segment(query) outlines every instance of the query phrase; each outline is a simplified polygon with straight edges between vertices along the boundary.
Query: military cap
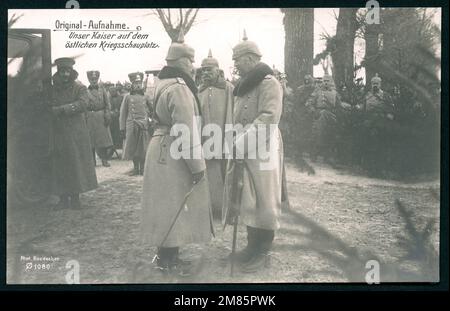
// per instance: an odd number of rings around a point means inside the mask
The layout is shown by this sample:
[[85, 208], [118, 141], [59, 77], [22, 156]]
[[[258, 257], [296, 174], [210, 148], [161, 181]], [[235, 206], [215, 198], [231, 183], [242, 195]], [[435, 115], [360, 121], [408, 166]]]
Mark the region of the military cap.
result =
[[57, 67], [67, 67], [72, 68], [75, 63], [75, 60], [71, 58], [67, 57], [63, 57], [55, 60], [55, 63]]
[[128, 75], [128, 76], [130, 80], [132, 83], [135, 82], [142, 82], [143, 80], [143, 76], [145, 75], [141, 72], [134, 72], [129, 74]]
[[193, 48], [184, 43], [184, 33], [182, 27], [181, 29], [177, 41], [172, 43], [169, 48], [166, 58], [166, 61], [176, 60], [180, 58], [185, 57], [189, 58], [193, 63], [195, 59], [195, 52]]
[[251, 53], [256, 55], [260, 57], [262, 56], [261, 52], [260, 52], [258, 47], [255, 42], [249, 41], [248, 42], [248, 38], [246, 34], [246, 31], [244, 29], [243, 40], [243, 41], [237, 44], [233, 49], [233, 54], [232, 59], [234, 60], [248, 53]]
[[217, 59], [213, 58], [212, 55], [211, 49], [210, 48], [208, 55], [208, 57], [202, 60], [201, 67], [217, 67], [218, 69], [219, 65]]
[[375, 74], [375, 75], [371, 80], [372, 83], [375, 82], [381, 83], [382, 80], [381, 79], [378, 75], [378, 73]]

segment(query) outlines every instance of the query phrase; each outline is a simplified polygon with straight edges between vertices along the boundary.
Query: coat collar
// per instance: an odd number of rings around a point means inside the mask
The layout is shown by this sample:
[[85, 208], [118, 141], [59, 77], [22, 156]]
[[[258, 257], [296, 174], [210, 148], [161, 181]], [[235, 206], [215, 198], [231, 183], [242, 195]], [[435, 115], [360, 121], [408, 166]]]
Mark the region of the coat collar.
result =
[[226, 82], [224, 78], [220, 77], [218, 77], [215, 83], [213, 83], [210, 85], [206, 85], [204, 84], [200, 85], [199, 89], [199, 93], [203, 92], [203, 91], [209, 87], [213, 87], [223, 89], [227, 88], [226, 87]]
[[196, 101], [198, 110], [200, 115], [201, 115], [201, 109], [200, 102], [197, 95], [198, 93], [198, 89], [196, 85], [194, 80], [187, 74], [179, 69], [175, 67], [168, 66], [164, 66], [158, 76], [159, 79], [161, 79], [182, 78], [192, 93]]
[[69, 83], [65, 84], [62, 80], [60, 76], [57, 71], [52, 77], [53, 83], [57, 86], [63, 88], [66, 86], [72, 85], [76, 80], [78, 76], [78, 72], [76, 70], [72, 69], [72, 72], [70, 76]]
[[273, 75], [273, 70], [269, 66], [264, 63], [260, 62], [244, 77], [238, 80], [233, 92], [234, 96], [242, 97], [258, 86], [267, 75]]

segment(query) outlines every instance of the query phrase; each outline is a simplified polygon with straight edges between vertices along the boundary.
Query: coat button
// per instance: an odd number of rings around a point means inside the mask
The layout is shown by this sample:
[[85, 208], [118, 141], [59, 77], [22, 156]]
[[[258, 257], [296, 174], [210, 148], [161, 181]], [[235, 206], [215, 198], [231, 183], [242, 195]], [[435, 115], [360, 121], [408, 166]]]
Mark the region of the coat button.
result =
[[248, 105], [244, 105], [244, 109], [247, 109], [248, 107]]

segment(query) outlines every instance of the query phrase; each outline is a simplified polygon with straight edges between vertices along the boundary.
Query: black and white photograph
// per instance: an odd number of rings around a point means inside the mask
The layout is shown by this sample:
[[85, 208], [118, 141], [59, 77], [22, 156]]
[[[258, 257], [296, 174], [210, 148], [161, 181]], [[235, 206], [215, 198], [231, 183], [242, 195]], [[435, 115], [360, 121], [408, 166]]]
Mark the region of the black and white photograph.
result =
[[6, 285], [101, 284], [351, 284], [440, 283], [441, 181], [441, 58], [442, 9], [438, 7], [383, 7], [382, 1], [361, 1], [361, 7], [257, 8], [151, 8], [106, 8], [83, 8], [83, 1], [67, 1], [67, 9], [8, 9], [7, 35], [6, 238]]

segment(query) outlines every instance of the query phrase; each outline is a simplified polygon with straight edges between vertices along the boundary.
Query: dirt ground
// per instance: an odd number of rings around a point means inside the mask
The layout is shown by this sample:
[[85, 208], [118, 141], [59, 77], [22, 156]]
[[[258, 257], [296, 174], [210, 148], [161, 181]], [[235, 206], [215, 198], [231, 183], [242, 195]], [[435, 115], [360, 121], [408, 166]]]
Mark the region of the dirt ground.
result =
[[[223, 259], [230, 253], [232, 241], [232, 227], [223, 231], [220, 222], [215, 222], [216, 236], [206, 245], [189, 245], [181, 249], [181, 258], [192, 261], [195, 272], [189, 277], [164, 277], [154, 269], [151, 261], [156, 249], [143, 247], [138, 240], [138, 230], [142, 181], [142, 177], [130, 177], [125, 174], [131, 167], [131, 162], [112, 160], [110, 168], [96, 167], [100, 188], [82, 195], [83, 210], [54, 210], [55, 197], [42, 206], [23, 208], [8, 206], [7, 223], [7, 283], [34, 284], [65, 284], [67, 275], [74, 269], [69, 260], [76, 260], [79, 265], [79, 280], [81, 284], [186, 282], [191, 283], [256, 283], [365, 282], [367, 260], [376, 259], [380, 264], [381, 282], [400, 281], [437, 281], [439, 238], [439, 199], [432, 195], [439, 192], [439, 180], [431, 181], [402, 182], [369, 178], [323, 164], [315, 165], [316, 175], [307, 176], [288, 160], [286, 164], [288, 188], [291, 211], [282, 212], [281, 229], [277, 232], [271, 256], [271, 266], [252, 274], [243, 274], [237, 267], [234, 277], [230, 277], [230, 265]], [[407, 246], [400, 244], [402, 238], [408, 238], [405, 218], [396, 206], [395, 200], [399, 200], [409, 214], [410, 225], [421, 232], [428, 232], [430, 244], [420, 245], [420, 238], [407, 242]], [[245, 227], [241, 226], [238, 233], [238, 248], [245, 246]], [[406, 257], [408, 246], [416, 251], [415, 256]], [[425, 255], [423, 249], [429, 250]], [[434, 226], [426, 225], [434, 222]]]

